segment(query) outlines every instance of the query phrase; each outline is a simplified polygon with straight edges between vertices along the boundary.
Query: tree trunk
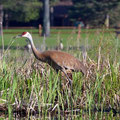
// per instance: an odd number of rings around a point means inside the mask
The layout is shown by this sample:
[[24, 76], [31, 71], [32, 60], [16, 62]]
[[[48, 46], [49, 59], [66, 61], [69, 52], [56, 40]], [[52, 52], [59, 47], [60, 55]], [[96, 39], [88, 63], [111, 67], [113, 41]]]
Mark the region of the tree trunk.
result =
[[49, 0], [43, 0], [43, 8], [44, 12], [43, 16], [44, 14], [43, 19], [43, 31], [42, 35], [48, 37], [50, 34], [50, 17], [49, 4]]
[[3, 7], [0, 3], [0, 37], [2, 35], [2, 31], [3, 19]]

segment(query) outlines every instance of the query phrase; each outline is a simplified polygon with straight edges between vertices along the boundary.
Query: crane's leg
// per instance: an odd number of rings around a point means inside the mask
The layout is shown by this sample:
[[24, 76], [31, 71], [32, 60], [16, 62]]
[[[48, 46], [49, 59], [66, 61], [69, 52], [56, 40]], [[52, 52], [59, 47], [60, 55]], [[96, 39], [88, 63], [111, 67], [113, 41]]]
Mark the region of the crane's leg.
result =
[[64, 73], [68, 80], [70, 85], [72, 86], [72, 81], [63, 69], [61, 71]]
[[72, 89], [67, 93], [70, 95], [68, 95], [70, 98], [71, 106], [71, 110], [73, 110], [72, 106], [73, 107], [72, 97], [73, 95], [73, 90], [72, 81], [63, 69], [62, 70], [63, 74], [64, 73], [68, 80], [70, 85], [70, 89]]

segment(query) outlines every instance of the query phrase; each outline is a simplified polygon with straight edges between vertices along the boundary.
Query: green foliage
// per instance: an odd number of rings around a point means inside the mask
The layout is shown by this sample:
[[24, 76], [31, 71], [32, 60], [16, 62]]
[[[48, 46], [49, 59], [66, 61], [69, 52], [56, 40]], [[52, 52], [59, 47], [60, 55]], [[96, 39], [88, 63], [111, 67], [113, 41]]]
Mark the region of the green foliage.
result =
[[4, 8], [5, 12], [5, 13], [9, 15], [9, 19], [12, 20], [28, 22], [31, 20], [39, 19], [37, 18], [41, 15], [39, 15], [40, 9], [42, 5], [40, 1], [39, 3], [39, 0], [19, 0], [21, 1], [11, 0], [13, 1], [8, 1], [5, 3], [3, 3]]
[[[1, 4], [3, 5], [5, 15], [6, 14], [8, 14], [9, 18], [9, 20], [15, 20], [21, 22], [29, 22], [30, 20], [34, 20], [39, 19], [41, 14], [40, 13], [40, 12], [42, 8], [42, 0], [18, 0], [20, 1], [12, 0], [1, 0], [0, 3]], [[51, 0], [50, 3], [51, 4], [53, 5], [54, 4], [60, 0]]]
[[0, 3], [1, 4], [6, 4], [11, 2], [11, 0], [1, 0]]
[[71, 20], [75, 21], [79, 19], [80, 17], [82, 21], [86, 24], [88, 24], [98, 26], [103, 25], [107, 14], [108, 15], [110, 16], [110, 23], [113, 25], [117, 24], [114, 22], [119, 19], [120, 21], [120, 16], [119, 18], [120, 12], [120, 1], [118, 0], [104, 0], [106, 1], [102, 0], [83, 0], [79, 1], [77, 0], [73, 0], [74, 6], [71, 8], [70, 13]]

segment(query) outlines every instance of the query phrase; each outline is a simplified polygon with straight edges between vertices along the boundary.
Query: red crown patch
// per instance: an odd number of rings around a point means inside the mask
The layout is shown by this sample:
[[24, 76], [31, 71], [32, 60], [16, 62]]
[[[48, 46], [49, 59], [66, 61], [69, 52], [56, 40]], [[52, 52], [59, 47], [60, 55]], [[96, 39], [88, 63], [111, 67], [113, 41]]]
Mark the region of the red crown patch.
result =
[[22, 35], [24, 35], [28, 32], [23, 32]]

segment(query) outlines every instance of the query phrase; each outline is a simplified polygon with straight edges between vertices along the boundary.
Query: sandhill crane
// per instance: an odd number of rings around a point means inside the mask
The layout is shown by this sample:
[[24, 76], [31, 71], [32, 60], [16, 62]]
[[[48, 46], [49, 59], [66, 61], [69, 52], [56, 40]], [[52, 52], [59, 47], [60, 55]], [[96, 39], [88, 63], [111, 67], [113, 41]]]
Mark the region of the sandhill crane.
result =
[[67, 70], [74, 71], [79, 71], [83, 73], [85, 76], [87, 73], [87, 69], [83, 64], [82, 62], [77, 59], [73, 56], [65, 52], [54, 50], [50, 50], [42, 52], [38, 51], [35, 46], [31, 35], [29, 32], [24, 32], [20, 35], [18, 35], [15, 37], [14, 38], [24, 37], [28, 39], [30, 42], [33, 53], [36, 58], [41, 61], [44, 62], [48, 63], [53, 69], [55, 69], [56, 72], [60, 71], [59, 70], [63, 72], [69, 81], [70, 85], [72, 83], [71, 79], [68, 76], [66, 72]]

